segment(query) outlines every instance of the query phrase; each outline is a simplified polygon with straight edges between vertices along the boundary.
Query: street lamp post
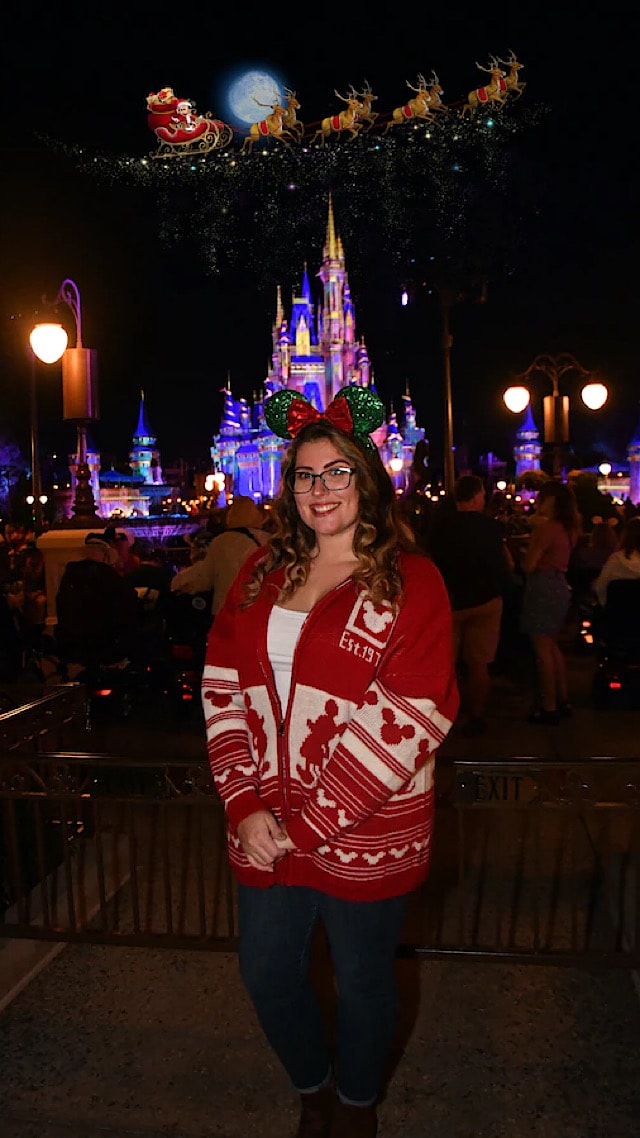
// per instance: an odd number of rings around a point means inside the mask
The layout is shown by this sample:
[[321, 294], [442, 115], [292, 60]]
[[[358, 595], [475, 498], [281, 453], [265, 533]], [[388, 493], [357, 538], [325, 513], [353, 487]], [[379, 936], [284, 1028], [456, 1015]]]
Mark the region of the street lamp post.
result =
[[36, 359], [48, 364], [56, 363], [62, 356], [67, 346], [68, 338], [65, 329], [59, 324], [37, 324], [30, 334], [30, 386], [29, 391], [30, 413], [30, 438], [32, 495], [33, 499], [32, 508], [36, 537], [42, 533], [43, 525], [42, 482], [39, 449], [37, 389], [36, 376]]
[[452, 276], [434, 274], [433, 287], [438, 296], [441, 320], [441, 340], [443, 363], [445, 408], [444, 419], [444, 487], [447, 495], [452, 495], [455, 481], [455, 451], [452, 382], [451, 353], [453, 342], [451, 327], [451, 311], [454, 305], [464, 300], [472, 300], [476, 303], [485, 303], [487, 296], [487, 279], [482, 275], [463, 273], [459, 281]]
[[[87, 422], [99, 419], [97, 383], [97, 352], [84, 346], [82, 340], [82, 315], [80, 294], [77, 285], [67, 278], [60, 287], [54, 304], [65, 303], [73, 313], [76, 330], [76, 348], [68, 348], [66, 333], [58, 324], [38, 324], [31, 333], [30, 340], [34, 355], [45, 362], [53, 363], [62, 357], [63, 419], [77, 423], [77, 436], [76, 487], [70, 525], [75, 528], [89, 528], [100, 520], [96, 513], [95, 504], [87, 461], [86, 434]], [[34, 498], [39, 499], [35, 489], [35, 481], [41, 482], [37, 450], [37, 408], [35, 382], [35, 358], [31, 391], [32, 401], [32, 468], [34, 472]]]
[[552, 394], [543, 397], [544, 441], [553, 448], [553, 476], [557, 478], [562, 475], [563, 449], [569, 442], [570, 436], [569, 419], [570, 403], [569, 396], [560, 393], [560, 380], [566, 373], [573, 372], [587, 381], [581, 392], [582, 400], [589, 409], [598, 410], [605, 404], [608, 394], [606, 386], [600, 382], [569, 353], [562, 353], [557, 356], [539, 354], [524, 372], [515, 377], [515, 383], [504, 392], [503, 399], [508, 409], [515, 413], [523, 412], [530, 400], [530, 392], [527, 384], [536, 373], [545, 374], [552, 384]]

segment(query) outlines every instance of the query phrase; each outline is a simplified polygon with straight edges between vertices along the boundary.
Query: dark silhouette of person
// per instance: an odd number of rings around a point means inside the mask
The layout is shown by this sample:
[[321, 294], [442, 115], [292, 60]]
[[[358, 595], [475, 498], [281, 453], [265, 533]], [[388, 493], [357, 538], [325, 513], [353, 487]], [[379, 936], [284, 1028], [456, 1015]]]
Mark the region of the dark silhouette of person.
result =
[[114, 565], [117, 555], [109, 544], [99, 534], [89, 534], [86, 539], [86, 551], [83, 560], [69, 562], [61, 579], [56, 599], [57, 621], [56, 640], [61, 659], [67, 668], [70, 679], [80, 672], [118, 663], [135, 656], [140, 613], [138, 597], [134, 586], [119, 573]]
[[458, 661], [462, 705], [468, 718], [462, 732], [470, 736], [482, 734], [486, 729], [485, 709], [490, 687], [489, 665], [495, 660], [500, 638], [504, 594], [508, 591], [513, 564], [506, 547], [504, 531], [500, 523], [485, 514], [485, 489], [481, 478], [474, 475], [463, 475], [455, 482], [453, 496], [456, 510], [447, 509], [442, 511], [431, 535], [430, 552], [444, 579], [451, 602], [453, 619], [454, 650]]

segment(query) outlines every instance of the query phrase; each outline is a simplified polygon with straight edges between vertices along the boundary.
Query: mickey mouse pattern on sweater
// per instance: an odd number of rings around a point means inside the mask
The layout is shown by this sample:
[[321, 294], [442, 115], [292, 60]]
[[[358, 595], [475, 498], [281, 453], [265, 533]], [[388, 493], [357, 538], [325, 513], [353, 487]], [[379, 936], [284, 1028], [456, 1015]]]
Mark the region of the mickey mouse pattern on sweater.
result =
[[[277, 588], [264, 587], [254, 604], [242, 608], [243, 583], [258, 552], [240, 574], [210, 632], [202, 688], [211, 771], [228, 816], [230, 861], [240, 882], [264, 887], [274, 883], [307, 885], [341, 897], [368, 900], [404, 893], [419, 884], [428, 870], [433, 814], [433, 771], [435, 752], [450, 728], [458, 707], [452, 652], [451, 615], [446, 591], [436, 566], [419, 554], [402, 554], [400, 564], [404, 586], [404, 602], [397, 613], [388, 604], [374, 605], [349, 579], [318, 602], [305, 622], [294, 655], [289, 707], [280, 708], [267, 653], [267, 626]], [[280, 860], [269, 874], [251, 868], [237, 838], [237, 825], [254, 811], [267, 808], [284, 824], [297, 849]], [[274, 573], [267, 581], [279, 587], [282, 574]]]

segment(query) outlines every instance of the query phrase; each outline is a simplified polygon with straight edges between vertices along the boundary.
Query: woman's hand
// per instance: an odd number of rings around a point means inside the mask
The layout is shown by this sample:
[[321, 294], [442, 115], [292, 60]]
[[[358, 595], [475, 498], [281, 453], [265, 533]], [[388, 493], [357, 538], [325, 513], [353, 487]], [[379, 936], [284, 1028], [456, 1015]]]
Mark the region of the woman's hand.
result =
[[289, 852], [294, 850], [297, 848], [293, 842], [288, 836], [289, 835], [284, 834], [283, 838], [276, 838], [276, 844], [279, 850], [283, 852]]
[[238, 825], [237, 832], [244, 852], [253, 867], [262, 870], [272, 870], [275, 863], [286, 851], [280, 844], [288, 839], [285, 832], [270, 811], [260, 810], [248, 816]]

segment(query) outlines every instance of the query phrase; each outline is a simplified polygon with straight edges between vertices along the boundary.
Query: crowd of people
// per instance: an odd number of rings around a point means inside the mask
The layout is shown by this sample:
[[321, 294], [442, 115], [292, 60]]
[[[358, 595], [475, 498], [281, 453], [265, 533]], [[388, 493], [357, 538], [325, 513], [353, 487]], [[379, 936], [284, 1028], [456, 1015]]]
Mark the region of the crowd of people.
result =
[[266, 530], [247, 526], [263, 525], [263, 512], [249, 499], [239, 495], [228, 509], [216, 511], [198, 531], [169, 545], [155, 545], [143, 538], [132, 538], [112, 525], [86, 536], [82, 554], [68, 563], [60, 581], [55, 600], [57, 622], [51, 633], [46, 628], [47, 605], [44, 560], [33, 533], [21, 525], [7, 523], [0, 535], [0, 681], [6, 684], [39, 677], [51, 682], [74, 679], [99, 666], [113, 666], [122, 661], [148, 662], [168, 651], [173, 637], [200, 641], [202, 659], [209, 623], [248, 550], [267, 540]]
[[[640, 580], [640, 517], [631, 511], [612, 511], [608, 517], [586, 518], [579, 513], [570, 485], [549, 479], [535, 496], [519, 503], [498, 493], [488, 498], [481, 478], [470, 474], [459, 477], [452, 494], [434, 505], [424, 491], [424, 469], [417, 463], [414, 491], [399, 502], [399, 511], [419, 548], [434, 560], [444, 579], [452, 608], [454, 643], [462, 701], [462, 732], [471, 737], [487, 730], [486, 707], [493, 672], [509, 652], [530, 653], [533, 679], [531, 721], [549, 725], [571, 712], [560, 640], [569, 616], [597, 618], [605, 603], [610, 579]], [[206, 634], [244, 560], [268, 541], [275, 516], [246, 496], [237, 496], [229, 508], [218, 511], [180, 547], [155, 546], [143, 538], [133, 540], [112, 525], [87, 537], [83, 560], [71, 563], [61, 583], [57, 604], [59, 623], [55, 646], [76, 675], [89, 656], [106, 660], [161, 651], [166, 644], [169, 616], [198, 631], [203, 654]], [[46, 599], [43, 558], [32, 533], [23, 525], [7, 523], [0, 535], [0, 682], [15, 681], [38, 649], [45, 635]]]

